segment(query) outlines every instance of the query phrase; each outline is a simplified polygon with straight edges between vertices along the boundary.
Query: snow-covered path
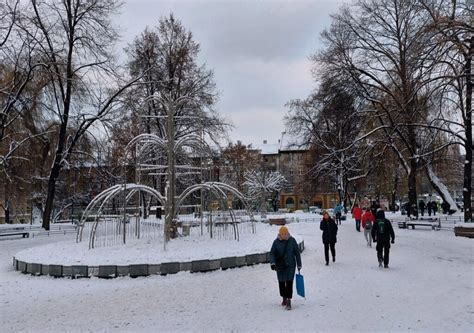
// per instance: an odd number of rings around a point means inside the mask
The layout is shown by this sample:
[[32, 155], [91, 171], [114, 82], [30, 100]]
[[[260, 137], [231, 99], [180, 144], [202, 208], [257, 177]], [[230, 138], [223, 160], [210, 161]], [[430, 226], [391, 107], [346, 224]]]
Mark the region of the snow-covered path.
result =
[[0, 332], [30, 331], [35, 332], [94, 331], [240, 331], [315, 331], [330, 332], [361, 331], [471, 332], [474, 327], [474, 240], [454, 236], [453, 231], [399, 230], [395, 225], [396, 241], [391, 250], [390, 269], [379, 269], [374, 248], [367, 248], [362, 233], [356, 232], [352, 221], [347, 221], [339, 228], [336, 263], [325, 267], [319, 225], [314, 223], [297, 223], [288, 225], [291, 232], [304, 236], [305, 250], [302, 256], [307, 296], [306, 300], [295, 295], [292, 311], [286, 311], [281, 307], [275, 275], [268, 265], [264, 265], [207, 273], [182, 272], [175, 275], [105, 280], [95, 278], [74, 280], [24, 275], [14, 271], [11, 264], [13, 255], [20, 250], [54, 240], [63, 241], [68, 236], [0, 241]]

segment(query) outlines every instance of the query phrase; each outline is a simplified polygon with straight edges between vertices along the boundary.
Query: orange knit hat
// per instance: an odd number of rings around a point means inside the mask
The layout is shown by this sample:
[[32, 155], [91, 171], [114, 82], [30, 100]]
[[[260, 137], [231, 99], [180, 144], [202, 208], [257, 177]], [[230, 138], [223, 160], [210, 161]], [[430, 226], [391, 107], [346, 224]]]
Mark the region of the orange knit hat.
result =
[[283, 226], [281, 228], [280, 226], [279, 233], [280, 235], [284, 234], [288, 234], [289, 232], [287, 227]]

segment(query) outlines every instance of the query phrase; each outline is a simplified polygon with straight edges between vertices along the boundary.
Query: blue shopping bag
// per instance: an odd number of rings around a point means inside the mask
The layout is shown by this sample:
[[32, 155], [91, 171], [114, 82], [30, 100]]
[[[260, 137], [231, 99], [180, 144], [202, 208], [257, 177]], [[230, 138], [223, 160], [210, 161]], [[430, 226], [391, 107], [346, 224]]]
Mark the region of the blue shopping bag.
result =
[[296, 290], [298, 295], [304, 298], [305, 298], [305, 293], [304, 280], [304, 276], [299, 273], [297, 273], [296, 276]]

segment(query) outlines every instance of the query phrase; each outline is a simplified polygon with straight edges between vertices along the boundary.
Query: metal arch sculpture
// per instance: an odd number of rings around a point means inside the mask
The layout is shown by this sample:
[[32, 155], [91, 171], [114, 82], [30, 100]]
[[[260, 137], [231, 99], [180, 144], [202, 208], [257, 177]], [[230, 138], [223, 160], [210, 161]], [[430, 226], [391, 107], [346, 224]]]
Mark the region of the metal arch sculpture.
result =
[[[225, 191], [227, 191], [231, 193], [241, 200], [244, 205], [247, 209], [251, 216], [252, 231], [254, 234], [255, 230], [254, 219], [253, 219], [250, 208], [246, 199], [243, 194], [238, 191], [238, 190], [227, 184], [219, 182], [204, 182], [206, 183], [196, 184], [185, 189], [179, 197], [176, 203], [178, 208], [186, 198], [193, 193], [197, 191], [202, 189], [211, 191], [218, 194], [218, 196], [221, 200], [227, 198]], [[236, 225], [236, 220], [235, 215], [232, 208], [226, 210], [228, 210], [232, 221], [232, 225], [234, 229], [234, 237], [237, 241], [239, 238], [239, 234], [238, 229]], [[227, 208], [226, 202], [225, 207]]]
[[86, 208], [81, 219], [76, 237], [76, 242], [82, 241], [82, 235], [86, 220], [88, 219], [92, 210], [100, 204], [98, 211], [95, 217], [94, 223], [92, 227], [89, 242], [89, 248], [94, 248], [94, 242], [95, 240], [97, 227], [100, 221], [104, 205], [109, 202], [115, 197], [126, 191], [130, 191], [125, 199], [125, 204], [138, 192], [142, 191], [154, 197], [163, 205], [165, 200], [161, 194], [155, 189], [145, 185], [129, 183], [128, 184], [116, 185], [105, 190], [95, 197]]
[[[135, 156], [139, 183], [143, 171], [146, 176], [166, 175], [166, 183], [163, 196], [157, 189], [144, 185], [133, 183], [113, 186], [103, 191], [92, 200], [85, 210], [78, 229], [76, 240], [81, 242], [84, 226], [90, 227], [89, 247], [92, 249], [101, 232], [106, 236], [99, 239], [104, 244], [110, 244], [110, 241], [117, 242], [117, 236], [123, 234], [123, 244], [126, 239], [126, 233], [140, 238], [140, 226], [143, 222], [137, 210], [143, 208], [144, 202], [140, 195], [136, 205], [134, 201], [133, 206], [127, 205], [137, 192], [143, 192], [151, 196], [150, 201], [154, 198], [165, 208], [164, 224], [158, 223], [144, 223], [150, 236], [163, 226], [164, 249], [169, 239], [177, 236], [178, 221], [179, 217], [178, 213], [185, 199], [192, 193], [199, 190], [208, 190], [229, 213], [234, 231], [235, 240], [239, 238], [235, 212], [227, 206], [228, 192], [239, 199], [250, 213], [252, 232], [255, 232], [254, 220], [245, 197], [236, 189], [229, 185], [218, 182], [208, 182], [190, 186], [178, 196], [176, 192], [178, 174], [182, 175], [187, 173], [175, 171], [179, 168], [204, 169], [203, 165], [197, 167], [189, 165], [177, 165], [177, 154], [181, 152], [196, 151], [206, 152], [212, 157], [212, 150], [203, 138], [192, 132], [176, 138], [174, 117], [183, 117], [176, 114], [177, 108], [184, 102], [195, 102], [192, 98], [185, 96], [174, 98], [170, 96], [152, 95], [145, 100], [155, 99], [160, 103], [166, 112], [165, 116], [157, 116], [165, 119], [164, 137], [160, 137], [154, 134], [141, 134], [131, 140], [125, 147], [129, 152], [131, 147], [135, 145]], [[113, 199], [127, 191], [129, 192], [122, 197], [123, 209], [123, 217], [116, 212]], [[154, 153], [163, 153], [166, 157], [166, 165], [158, 165], [153, 158]], [[133, 208], [137, 223], [126, 228], [130, 215], [127, 215], [127, 209]], [[102, 213], [109, 208], [108, 203], [112, 203], [112, 214], [108, 215]], [[165, 169], [165, 172], [146, 172], [157, 169]], [[91, 223], [85, 223], [92, 218], [92, 210], [96, 213]], [[210, 219], [210, 232], [212, 238], [212, 213]], [[201, 197], [201, 210], [204, 205]], [[227, 223], [227, 217], [223, 217]], [[115, 236], [112, 240], [110, 235]]]

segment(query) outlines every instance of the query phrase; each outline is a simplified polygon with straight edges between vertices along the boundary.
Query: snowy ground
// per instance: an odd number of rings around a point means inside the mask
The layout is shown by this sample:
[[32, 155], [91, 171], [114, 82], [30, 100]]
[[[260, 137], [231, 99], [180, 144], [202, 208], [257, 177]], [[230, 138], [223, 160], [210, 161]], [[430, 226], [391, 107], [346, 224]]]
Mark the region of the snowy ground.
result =
[[353, 220], [343, 221], [338, 237], [336, 263], [324, 267], [323, 248], [318, 223], [303, 222], [290, 224], [289, 230], [305, 239], [305, 250], [302, 256], [307, 298], [294, 297], [293, 311], [286, 311], [280, 306], [275, 273], [266, 265], [205, 273], [182, 272], [175, 275], [146, 277], [133, 279], [128, 277], [106, 280], [96, 278], [72, 280], [29, 276], [12, 270], [12, 257], [22, 250], [53, 242], [75, 239], [74, 235], [8, 240], [0, 240], [0, 332], [29, 331], [33, 332], [98, 331], [148, 331], [152, 332], [183, 331], [320, 331], [325, 332], [366, 331], [471, 332], [474, 328], [474, 239], [455, 237], [452, 230], [433, 231], [427, 228], [400, 230], [395, 226], [396, 240], [391, 250], [390, 269], [379, 269], [374, 248], [367, 248], [362, 233], [356, 232]]

